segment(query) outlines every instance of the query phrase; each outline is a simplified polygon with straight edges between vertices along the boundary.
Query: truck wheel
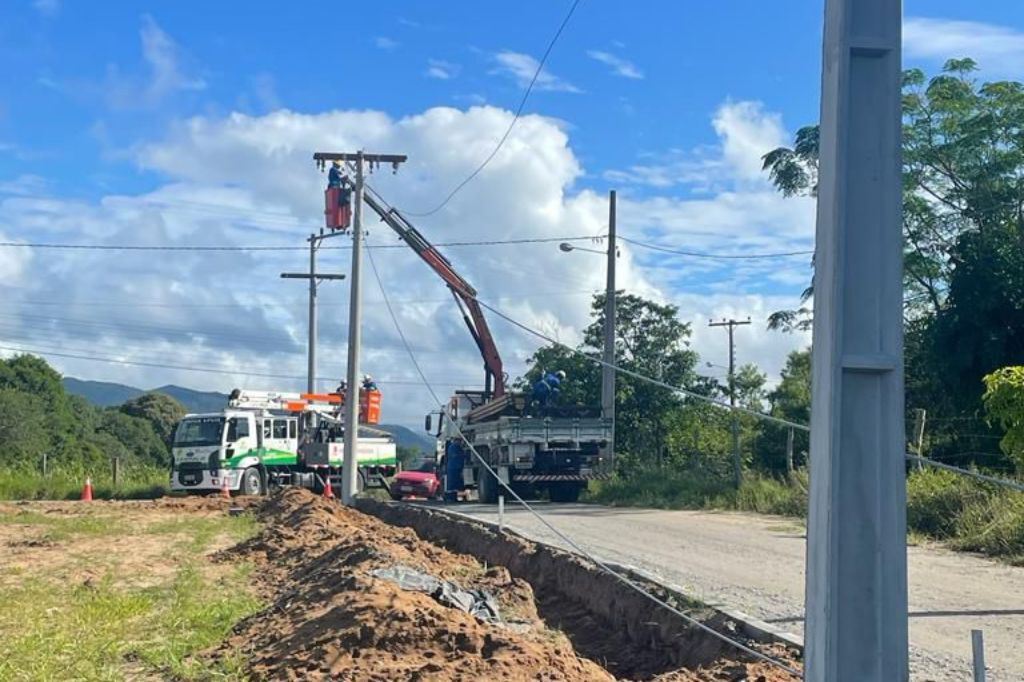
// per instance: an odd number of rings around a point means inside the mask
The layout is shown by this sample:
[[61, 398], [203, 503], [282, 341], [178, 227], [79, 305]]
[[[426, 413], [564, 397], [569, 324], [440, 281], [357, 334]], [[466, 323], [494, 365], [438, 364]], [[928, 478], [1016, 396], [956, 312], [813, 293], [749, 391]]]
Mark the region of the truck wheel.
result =
[[478, 484], [478, 490], [479, 502], [487, 504], [493, 504], [497, 503], [499, 495], [503, 489], [495, 476], [485, 469], [481, 469]]
[[257, 496], [262, 494], [263, 490], [262, 479], [259, 470], [254, 467], [250, 467], [243, 472], [240, 485], [239, 494], [247, 496]]
[[552, 484], [549, 490], [549, 497], [551, 502], [562, 503], [570, 503], [577, 502], [585, 485], [571, 482], [560, 482]]

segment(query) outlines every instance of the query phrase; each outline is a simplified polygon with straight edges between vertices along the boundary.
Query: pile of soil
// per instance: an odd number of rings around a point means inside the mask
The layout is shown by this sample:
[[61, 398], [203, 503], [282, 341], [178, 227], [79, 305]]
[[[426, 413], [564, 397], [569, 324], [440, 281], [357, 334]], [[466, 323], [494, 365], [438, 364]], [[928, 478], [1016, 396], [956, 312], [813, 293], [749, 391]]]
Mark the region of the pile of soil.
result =
[[[485, 567], [472, 557], [456, 554], [420, 540], [412, 530], [394, 526], [294, 487], [274, 495], [258, 513], [265, 526], [259, 535], [219, 555], [223, 560], [243, 559], [257, 564], [253, 575], [272, 602], [269, 607], [240, 623], [221, 645], [205, 654], [215, 658], [242, 654], [249, 673], [257, 679], [308, 680], [559, 680], [596, 682], [615, 679], [598, 665], [577, 655], [565, 635], [546, 628], [537, 613], [532, 590], [524, 581], [512, 579], [504, 567]], [[496, 598], [507, 624], [489, 625], [462, 611], [442, 605], [425, 593], [401, 590], [394, 582], [371, 577], [370, 570], [397, 565], [408, 566], [468, 589], [486, 590]]]

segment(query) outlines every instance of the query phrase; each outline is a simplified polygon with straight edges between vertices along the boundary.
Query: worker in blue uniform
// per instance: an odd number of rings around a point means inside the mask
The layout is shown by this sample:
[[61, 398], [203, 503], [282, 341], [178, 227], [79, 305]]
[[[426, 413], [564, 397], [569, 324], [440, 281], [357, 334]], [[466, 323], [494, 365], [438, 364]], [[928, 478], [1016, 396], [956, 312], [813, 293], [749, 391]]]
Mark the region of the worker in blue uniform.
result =
[[532, 388], [532, 394], [531, 401], [538, 406], [542, 410], [551, 405], [556, 404], [560, 395], [562, 381], [566, 378], [566, 373], [560, 370], [556, 372], [546, 372], [539, 381], [535, 382]]
[[328, 188], [341, 188], [343, 185], [343, 176], [341, 162], [335, 159], [332, 163], [328, 173]]
[[461, 439], [453, 439], [446, 445], [445, 458], [445, 485], [444, 500], [450, 502], [458, 502], [458, 492], [464, 489], [465, 485], [463, 474], [463, 470], [465, 463], [465, 449]]
[[338, 224], [337, 227], [343, 229], [349, 226], [351, 215], [351, 190], [345, 183], [345, 178], [340, 160], [333, 160], [328, 173], [328, 190], [333, 189], [338, 189], [338, 205], [341, 210], [337, 220]]

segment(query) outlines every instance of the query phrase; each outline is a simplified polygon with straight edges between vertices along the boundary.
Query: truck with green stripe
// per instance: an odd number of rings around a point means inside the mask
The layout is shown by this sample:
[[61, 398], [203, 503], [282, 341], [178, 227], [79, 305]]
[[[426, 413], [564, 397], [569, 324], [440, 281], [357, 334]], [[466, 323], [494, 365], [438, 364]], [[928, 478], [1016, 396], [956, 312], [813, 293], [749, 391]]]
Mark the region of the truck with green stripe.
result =
[[[340, 419], [340, 404], [330, 396], [235, 390], [227, 408], [220, 413], [188, 414], [177, 425], [172, 446], [171, 490], [191, 493], [209, 493], [226, 489], [235, 494], [259, 496], [275, 486], [296, 485], [322, 492], [325, 485], [330, 483], [335, 492], [339, 492], [344, 455], [344, 427]], [[398, 464], [395, 442], [386, 432], [361, 425], [358, 442], [357, 461], [360, 487], [387, 487], [387, 479], [394, 475]]]

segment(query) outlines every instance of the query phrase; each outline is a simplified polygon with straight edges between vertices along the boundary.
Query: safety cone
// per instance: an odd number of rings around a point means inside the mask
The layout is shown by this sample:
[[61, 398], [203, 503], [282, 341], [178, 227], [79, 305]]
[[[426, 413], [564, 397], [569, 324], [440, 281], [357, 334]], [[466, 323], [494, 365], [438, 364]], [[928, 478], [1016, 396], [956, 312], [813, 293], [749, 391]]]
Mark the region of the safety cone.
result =
[[325, 482], [323, 494], [323, 497], [332, 499], [336, 496], [334, 495], [329, 475], [325, 477]]
[[227, 475], [222, 478], [221, 492], [221, 496], [224, 498], [230, 499], [231, 495]]
[[91, 479], [87, 477], [81, 494], [81, 501], [93, 501], [93, 492], [92, 488]]

